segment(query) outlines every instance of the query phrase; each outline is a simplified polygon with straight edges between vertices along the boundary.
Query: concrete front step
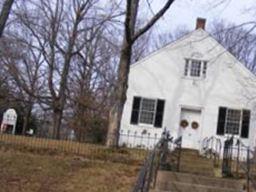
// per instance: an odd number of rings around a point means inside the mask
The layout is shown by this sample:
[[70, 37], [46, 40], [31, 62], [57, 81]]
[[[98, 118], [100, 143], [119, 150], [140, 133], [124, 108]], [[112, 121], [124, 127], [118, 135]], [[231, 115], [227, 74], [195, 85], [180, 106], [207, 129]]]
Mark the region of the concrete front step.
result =
[[182, 148], [181, 151], [181, 153], [184, 153], [194, 155], [199, 155], [199, 151], [195, 149]]
[[[188, 160], [180, 159], [180, 165], [183, 166], [183, 165], [187, 166], [185, 165], [190, 166], [197, 167], [201, 168], [199, 167], [208, 168], [214, 168], [213, 163], [211, 160], [207, 161], [201, 160]], [[166, 161], [169, 162], [171, 164], [177, 164], [177, 159], [174, 159]]]
[[172, 182], [168, 183], [165, 183], [164, 187], [162, 189], [160, 188], [154, 190], [154, 192], [241, 192], [241, 189], [224, 188], [209, 186], [193, 184], [189, 184], [181, 182]]
[[198, 155], [199, 156], [195, 155], [185, 154], [181, 154], [180, 158], [182, 159], [189, 160], [198, 160], [196, 159], [203, 160], [210, 160], [208, 158]]
[[[183, 153], [181, 153], [180, 156], [181, 159], [190, 160], [198, 160], [196, 159], [205, 160], [209, 160], [209, 159], [200, 155], [194, 155]], [[174, 158], [174, 159], [178, 157], [179, 156], [175, 153], [171, 153], [169, 156], [169, 158]]]
[[186, 157], [184, 156], [193, 157], [199, 157], [200, 156], [198, 151], [196, 150], [188, 151], [190, 150], [183, 150], [182, 148], [181, 152], [175, 151], [172, 152], [172, 154], [178, 156], [180, 153], [180, 155]]
[[[200, 156], [198, 150], [182, 149], [181, 153], [180, 162], [180, 172], [158, 171], [157, 176], [155, 192], [241, 192], [243, 187], [242, 182], [238, 180], [234, 180], [221, 178], [214, 178], [214, 172], [213, 161], [209, 159]], [[177, 151], [175, 151], [168, 157], [168, 161], [171, 165], [175, 165], [176, 160], [175, 155], [177, 155]]]
[[221, 188], [230, 189], [236, 189], [234, 190], [240, 189], [240, 191], [242, 187], [242, 183], [238, 180], [219, 178], [209, 177], [183, 173], [164, 171], [158, 171], [156, 185], [158, 189], [166, 189], [166, 185], [167, 186], [174, 182], [190, 184], [204, 186]]
[[[198, 151], [192, 150], [182, 150], [181, 156], [180, 159], [180, 172], [190, 173], [202, 175], [207, 176], [214, 176], [214, 169], [212, 160], [207, 159], [200, 156], [199, 155]], [[177, 158], [171, 154], [168, 158], [168, 162], [172, 165], [177, 165]]]
[[213, 167], [213, 161], [209, 159], [203, 159], [199, 158], [195, 159], [182, 158], [181, 157], [180, 162], [184, 164], [199, 165]]
[[[182, 151], [180, 155], [180, 159], [187, 162], [194, 161], [192, 162], [197, 161], [198, 163], [202, 163], [211, 162], [213, 161], [209, 159], [199, 155], [198, 151], [196, 152], [184, 152]], [[173, 160], [177, 159], [178, 155], [176, 152], [172, 152], [169, 156], [169, 160]], [[194, 154], [195, 153], [197, 154]]]
[[180, 172], [195, 174], [199, 175], [212, 177], [214, 176], [214, 172], [213, 168], [205, 167], [196, 166], [188, 165], [181, 165], [179, 171], [180, 169]]

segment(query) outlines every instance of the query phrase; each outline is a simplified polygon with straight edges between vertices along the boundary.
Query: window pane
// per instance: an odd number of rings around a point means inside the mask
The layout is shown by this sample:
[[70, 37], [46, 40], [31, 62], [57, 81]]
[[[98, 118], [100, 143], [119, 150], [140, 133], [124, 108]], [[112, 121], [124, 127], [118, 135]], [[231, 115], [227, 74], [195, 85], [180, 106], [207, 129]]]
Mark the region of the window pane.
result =
[[201, 61], [193, 60], [192, 59], [191, 64], [190, 76], [193, 76], [200, 77], [201, 69]]
[[240, 123], [241, 115], [241, 111], [239, 110], [234, 110], [228, 109], [227, 113], [226, 126], [226, 131], [224, 131], [228, 134], [239, 134]]
[[151, 99], [144, 99], [143, 97], [142, 103], [141, 110], [149, 111], [153, 111], [154, 113], [155, 107], [155, 100]]
[[153, 124], [154, 114], [154, 112], [141, 111], [140, 118], [140, 123], [151, 124]]
[[140, 112], [140, 123], [151, 124], [155, 123], [154, 122], [155, 110], [156, 100], [150, 99], [145, 99], [143, 98], [142, 100]]

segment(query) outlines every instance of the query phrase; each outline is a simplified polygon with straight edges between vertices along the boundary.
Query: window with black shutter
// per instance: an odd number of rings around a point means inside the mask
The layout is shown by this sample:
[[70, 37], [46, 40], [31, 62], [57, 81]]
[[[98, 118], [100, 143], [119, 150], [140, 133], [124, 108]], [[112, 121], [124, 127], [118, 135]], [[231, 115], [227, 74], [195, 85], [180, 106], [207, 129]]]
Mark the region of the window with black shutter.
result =
[[250, 117], [250, 110], [244, 110], [232, 109], [224, 107], [220, 107], [219, 110], [218, 119], [217, 130], [217, 134], [220, 135], [228, 134], [235, 135], [239, 135], [243, 138], [248, 138], [249, 133]]
[[131, 124], [144, 124], [151, 125], [157, 128], [161, 128], [162, 126], [163, 119], [164, 107], [165, 101], [160, 99], [152, 99], [148, 98], [134, 97], [133, 102], [131, 117]]
[[154, 126], [158, 128], [161, 128], [162, 127], [162, 123], [163, 119], [164, 109], [165, 101], [163, 100], [157, 100], [157, 106], [155, 118]]

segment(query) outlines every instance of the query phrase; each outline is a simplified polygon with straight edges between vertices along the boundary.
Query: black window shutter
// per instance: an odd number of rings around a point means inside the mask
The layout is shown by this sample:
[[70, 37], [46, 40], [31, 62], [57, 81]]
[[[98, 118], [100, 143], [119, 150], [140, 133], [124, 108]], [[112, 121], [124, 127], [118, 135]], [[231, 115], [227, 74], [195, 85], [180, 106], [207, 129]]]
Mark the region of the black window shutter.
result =
[[162, 127], [162, 123], [163, 119], [164, 109], [165, 101], [163, 100], [158, 99], [157, 101], [157, 105], [155, 118], [154, 125], [155, 127], [160, 128]]
[[219, 107], [218, 121], [217, 126], [217, 135], [224, 135], [225, 125], [226, 116], [227, 108], [223, 107]]
[[248, 138], [249, 133], [250, 117], [250, 110], [243, 110], [243, 115], [242, 124], [241, 137], [244, 138]]
[[133, 102], [131, 117], [131, 124], [138, 124], [139, 112], [140, 107], [141, 97], [134, 97]]

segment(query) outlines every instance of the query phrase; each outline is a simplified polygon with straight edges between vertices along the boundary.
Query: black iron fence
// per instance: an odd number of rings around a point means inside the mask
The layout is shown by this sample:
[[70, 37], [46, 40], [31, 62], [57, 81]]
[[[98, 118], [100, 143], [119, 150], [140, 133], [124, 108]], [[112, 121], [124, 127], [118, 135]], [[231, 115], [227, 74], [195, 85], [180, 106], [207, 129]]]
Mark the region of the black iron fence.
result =
[[[127, 146], [123, 145], [118, 148], [114, 149], [107, 148], [103, 143], [95, 143], [87, 141], [81, 142], [74, 139], [69, 138], [58, 140], [49, 138], [45, 138], [36, 136], [27, 136], [7, 134], [2, 133], [0, 136], [0, 147], [12, 147], [18, 148], [23, 150], [27, 150], [34, 151], [40, 153], [45, 153], [50, 152], [51, 154], [60, 152], [83, 156], [87, 158], [93, 159], [110, 160], [127, 162], [134, 161], [143, 161], [145, 157], [148, 153], [147, 147], [128, 148]], [[146, 137], [142, 137], [139, 135], [134, 136], [134, 135], [122, 133], [120, 136], [124, 140], [135, 140], [139, 138], [144, 142], [147, 142], [150, 138]]]
[[233, 159], [232, 161], [233, 155], [233, 137], [230, 137], [232, 138], [226, 140], [224, 143], [223, 157], [222, 168], [222, 175], [225, 176], [229, 177], [232, 176], [232, 163]]
[[125, 131], [121, 130], [119, 134], [119, 146], [123, 146], [131, 148], [149, 149], [153, 149], [158, 142], [161, 138], [162, 133], [154, 133], [146, 132], [145, 130], [140, 132], [138, 131], [128, 131], [130, 130]]
[[222, 172], [223, 176], [235, 177], [240, 178], [246, 178], [247, 184], [246, 183], [246, 188], [247, 192], [251, 191], [251, 187], [252, 188], [256, 189], [256, 161], [255, 150], [251, 149], [250, 147], [245, 145], [240, 139], [236, 139], [235, 140], [233, 136], [226, 140], [224, 144], [223, 155]]
[[155, 146], [150, 152], [146, 158], [144, 163], [140, 170], [137, 180], [134, 187], [132, 191], [135, 192], [148, 192], [150, 188], [151, 184], [153, 187], [155, 184], [157, 172], [159, 169], [164, 170], [162, 169], [167, 169], [171, 166], [169, 165], [168, 164], [168, 156], [170, 152], [175, 150], [179, 148], [177, 155], [177, 162], [176, 168], [177, 166], [179, 171], [181, 144], [182, 139], [180, 138], [179, 138], [174, 141], [173, 139], [168, 133], [164, 132], [162, 136]]

